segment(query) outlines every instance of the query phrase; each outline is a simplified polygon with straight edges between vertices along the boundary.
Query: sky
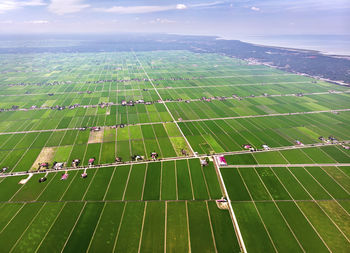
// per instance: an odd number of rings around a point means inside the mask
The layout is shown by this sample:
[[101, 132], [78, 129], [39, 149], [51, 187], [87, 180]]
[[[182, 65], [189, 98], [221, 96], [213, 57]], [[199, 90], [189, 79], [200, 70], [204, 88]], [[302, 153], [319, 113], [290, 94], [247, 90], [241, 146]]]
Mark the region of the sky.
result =
[[48, 33], [66, 34], [71, 33], [113, 33], [128, 32], [163, 33], [206, 35], [215, 35], [232, 39], [247, 35], [313, 34], [350, 34], [350, 0], [226, 0], [191, 0], [187, 1], [167, 0], [149, 1], [127, 0], [0, 0], [0, 34], [15, 33], [21, 34]]

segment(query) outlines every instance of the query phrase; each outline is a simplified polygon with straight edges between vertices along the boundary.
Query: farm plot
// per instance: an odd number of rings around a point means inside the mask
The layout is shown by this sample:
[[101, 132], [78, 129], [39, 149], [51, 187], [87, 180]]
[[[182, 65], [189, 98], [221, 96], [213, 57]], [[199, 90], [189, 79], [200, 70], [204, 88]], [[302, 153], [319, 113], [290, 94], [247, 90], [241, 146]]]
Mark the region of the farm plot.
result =
[[[350, 216], [348, 212], [342, 205], [341, 201], [350, 199], [350, 194], [347, 188], [350, 178], [337, 167], [329, 167], [325, 168], [315, 167], [309, 167], [237, 168], [227, 168], [221, 167], [221, 172], [235, 213], [248, 251], [252, 251], [264, 249], [268, 252], [284, 250], [290, 252], [315, 250], [320, 251], [347, 251], [350, 247], [349, 239], [350, 235], [346, 224], [350, 224]], [[254, 235], [250, 234], [253, 227], [255, 231]], [[304, 231], [308, 231], [306, 239]]]
[[[82, 171], [69, 171], [67, 180], [61, 180], [61, 173], [48, 173], [45, 183], [38, 183], [38, 179], [43, 175], [34, 175], [24, 186], [18, 186], [17, 182], [22, 177], [9, 177], [0, 183], [0, 187], [6, 187], [11, 190], [6, 192], [7, 197], [2, 197], [1, 209], [3, 214], [0, 223], [2, 236], [0, 240], [4, 249], [22, 252], [44, 252], [48, 249], [54, 252], [98, 252], [102, 249], [108, 252], [112, 251], [123, 252], [132, 248], [151, 253], [154, 249], [165, 250], [171, 252], [175, 250], [210, 251], [226, 252], [240, 250], [228, 211], [218, 209], [213, 199], [221, 198], [221, 191], [215, 173], [213, 164], [202, 168], [197, 158], [189, 160], [158, 162], [128, 166], [121, 166], [86, 170], [88, 178], [81, 178]], [[187, 184], [188, 194], [181, 194], [178, 187], [182, 184]], [[206, 244], [200, 243], [203, 237], [207, 238]], [[141, 200], [136, 202], [127, 200]], [[35, 232], [35, 236], [30, 236]]]
[[[23, 185], [17, 183], [28, 176], [12, 176], [0, 179], [0, 243], [4, 252], [156, 252], [241, 252], [228, 210], [218, 209], [215, 200], [223, 196], [213, 162], [202, 168], [198, 158], [186, 158], [193, 155], [206, 155], [234, 152], [225, 156], [229, 166], [220, 170], [248, 252], [285, 252], [350, 252], [350, 197], [350, 172], [341, 163], [350, 163], [350, 153], [345, 148], [350, 138], [349, 111], [333, 111], [339, 109], [350, 109], [348, 88], [322, 81], [216, 54], [203, 54], [180, 50], [175, 51], [21, 54], [0, 55], [0, 91], [2, 111], [0, 115], [0, 165], [10, 172], [37, 170], [39, 163], [65, 162], [69, 167], [73, 159], [79, 159], [84, 167], [93, 157], [96, 164], [114, 163], [117, 157], [127, 162], [141, 156], [142, 162], [94, 169], [84, 169], [35, 174]], [[80, 131], [76, 128], [101, 126], [101, 131]], [[346, 143], [342, 145], [327, 145], [330, 138]], [[245, 149], [246, 144], [260, 151], [251, 153]], [[156, 152], [160, 161], [152, 161], [152, 152]], [[121, 106], [122, 101], [126, 101], [130, 105]], [[264, 150], [265, 144], [272, 150]], [[47, 179], [39, 184], [42, 177]]]

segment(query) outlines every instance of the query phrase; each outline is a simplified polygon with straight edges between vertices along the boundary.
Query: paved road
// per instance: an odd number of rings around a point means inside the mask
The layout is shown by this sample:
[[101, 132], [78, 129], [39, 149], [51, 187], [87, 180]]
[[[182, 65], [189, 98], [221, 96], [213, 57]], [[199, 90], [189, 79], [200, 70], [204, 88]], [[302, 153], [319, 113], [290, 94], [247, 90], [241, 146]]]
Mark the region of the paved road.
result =
[[238, 222], [233, 209], [232, 206], [229, 194], [228, 193], [226, 188], [225, 183], [221, 174], [218, 163], [217, 162], [217, 157], [214, 157], [213, 161], [215, 170], [219, 181], [222, 192], [228, 201], [229, 211], [230, 215], [233, 225], [239, 244], [241, 251], [245, 253], [247, 252], [245, 245], [239, 226]]
[[[174, 121], [171, 122], [177, 123], [182, 122], [193, 122], [200, 121], [221, 120], [233, 119], [250, 118], [270, 117], [277, 116], [285, 116], [292, 115], [309, 114], [326, 113], [330, 113], [343, 112], [350, 111], [350, 109], [337, 109], [335, 110], [313, 111], [309, 112], [305, 112], [283, 113], [274, 114], [256, 115], [239, 116], [229, 117], [224, 117], [216, 118], [202, 119], [182, 120], [178, 120], [176, 121], [171, 113], [170, 114], [172, 117]], [[61, 129], [56, 129], [34, 130], [25, 131], [5, 132], [0, 132], [0, 135], [13, 134], [30, 133], [39, 132], [37, 133], [44, 132], [58, 131], [75, 130], [79, 130], [79, 128], [65, 128]], [[125, 124], [124, 123], [125, 126], [130, 125], [136, 126], [141, 125], [148, 125], [159, 124], [168, 123], [166, 122], [147, 122], [147, 123]], [[97, 127], [111, 127], [109, 126], [94, 126]], [[166, 104], [165, 102], [164, 105]]]
[[[121, 163], [102, 164], [91, 166], [84, 166], [75, 168], [73, 167], [68, 167], [58, 171], [70, 170], [69, 171], [89, 169], [95, 169], [103, 167], [112, 167], [128, 165], [137, 164], [151, 163], [156, 161], [148, 160], [140, 161], [137, 162], [133, 161], [129, 161]], [[289, 146], [272, 148], [269, 150], [265, 150], [257, 151], [254, 153], [263, 152], [267, 152], [284, 150], [302, 148], [325, 146], [339, 145], [338, 144], [326, 143], [317, 143], [315, 144], [310, 144], [302, 146]], [[155, 162], [164, 161], [168, 161], [183, 160], [191, 158], [196, 158], [193, 154], [189, 156], [171, 157], [159, 159]], [[242, 150], [240, 151], [225, 152], [214, 154], [214, 156], [225, 155], [234, 155], [252, 153], [247, 150]], [[29, 173], [25, 171], [20, 171], [22, 172], [4, 173], [5, 174], [0, 173], [0, 178], [2, 177], [27, 175]], [[37, 171], [29, 172], [34, 174], [51, 173], [57, 172], [57, 170], [48, 170], [46, 171]], [[210, 155], [198, 155], [197, 158], [204, 158], [212, 156]], [[340, 163], [337, 163], [329, 166], [340, 166]], [[245, 167], [250, 167], [254, 165], [242, 165]], [[350, 141], [348, 140], [343, 143], [350, 143]], [[314, 167], [319, 165], [313, 164]], [[236, 164], [231, 166], [236, 167]], [[229, 165], [225, 167], [230, 167], [230, 165]], [[291, 166], [293, 165], [288, 165]], [[346, 166], [348, 165], [343, 165]]]
[[159, 93], [153, 82], [150, 78], [146, 71], [145, 70], [142, 64], [138, 58], [134, 51], [132, 51], [134, 55], [141, 67], [147, 77], [152, 85], [158, 96], [171, 117], [175, 123], [179, 131], [183, 137], [186, 142], [188, 147], [191, 151], [192, 154], [196, 154], [195, 153], [192, 147], [181, 129], [175, 119], [168, 107]]
[[346, 108], [348, 109], [325, 110], [319, 111], [302, 112], [282, 113], [271, 114], [259, 115], [252, 115], [242, 116], [226, 117], [214, 118], [202, 119], [182, 120], [176, 122], [191, 122], [200, 121], [219, 120], [233, 119], [248, 118], [257, 118], [264, 117], [283, 116], [293, 115], [308, 114], [327, 113], [341, 112], [350, 111], [350, 109]]
[[[167, 89], [190, 89], [207, 88], [214, 87], [219, 88], [217, 87], [242, 86], [258, 86], [276, 84], [284, 84], [311, 83], [307, 81], [300, 82], [299, 80], [298, 82], [294, 81], [295, 82], [275, 82], [255, 83], [239, 83], [235, 84], [215, 85], [194, 86], [178, 87], [170, 87], [172, 88], [165, 87], [161, 87], [157, 88], [158, 90]], [[46, 92], [48, 93], [41, 93], [21, 94], [10, 94], [6, 95], [2, 94], [0, 96], [25, 96], [42, 95], [46, 95], [51, 92]], [[86, 91], [71, 91], [69, 92], [54, 92], [55, 96], [57, 94], [63, 95], [61, 94], [77, 94], [81, 93], [82, 94], [86, 94]], [[115, 92], [134, 91], [140, 91], [143, 89], [117, 89], [115, 90], [108, 90], [111, 92]], [[91, 91], [94, 93], [101, 93], [106, 91], [101, 90], [103, 91]], [[151, 90], [154, 88], [148, 88], [147, 89]]]
[[[291, 94], [276, 94], [266, 95], [248, 96], [238, 97], [242, 99], [247, 98], [253, 99], [251, 98], [272, 97], [282, 97], [297, 96], [295, 95], [297, 94], [293, 93]], [[346, 91], [322, 92], [308, 93], [303, 93], [304, 96], [320, 95], [333, 94], [345, 94], [350, 93], [350, 89]], [[52, 108], [48, 107], [37, 107], [35, 108], [26, 108], [10, 109], [5, 110], [7, 111], [24, 111], [49, 110]], [[176, 103], [188, 101], [193, 102], [202, 100], [199, 98], [197, 99], [190, 99], [179, 101], [175, 100], [171, 101], [166, 101], [162, 100], [162, 103]], [[100, 107], [100, 104], [95, 104], [91, 105], [78, 105], [74, 108], [95, 108]], [[116, 103], [110, 102], [105, 104], [104, 103], [104, 107], [113, 106], [122, 106], [121, 103]], [[235, 100], [238, 98], [230, 97], [226, 97], [225, 100]], [[73, 105], [67, 105], [65, 109], [66, 110], [70, 110], [68, 107]], [[157, 88], [154, 87], [153, 82], [152, 84], [155, 90], [158, 94]], [[212, 100], [220, 100], [215, 98]]]
[[244, 165], [233, 165], [223, 166], [220, 168], [248, 168], [252, 167], [257, 168], [276, 167], [330, 167], [334, 166], [341, 167], [350, 167], [350, 163], [315, 163], [313, 164], [262, 164]]

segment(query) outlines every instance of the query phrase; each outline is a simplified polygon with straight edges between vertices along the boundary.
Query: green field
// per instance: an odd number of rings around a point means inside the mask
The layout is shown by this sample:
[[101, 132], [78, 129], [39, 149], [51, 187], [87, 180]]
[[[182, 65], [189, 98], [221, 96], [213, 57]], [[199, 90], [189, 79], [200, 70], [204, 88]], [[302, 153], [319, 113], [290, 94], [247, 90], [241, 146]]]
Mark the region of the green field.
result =
[[[350, 89], [346, 87], [221, 55], [173, 50], [168, 51], [132, 52], [56, 53], [0, 54], [0, 123], [0, 168], [9, 168], [0, 174], [0, 252], [242, 252], [243, 244], [248, 252], [350, 252], [350, 151], [344, 148], [350, 140]], [[226, 195], [225, 188], [233, 211], [219, 209], [215, 201]], [[211, 159], [217, 155], [225, 155], [228, 166], [216, 166]], [[44, 162], [49, 163], [49, 172], [33, 173]], [[51, 170], [54, 161], [66, 163], [60, 171]], [[210, 158], [209, 166], [201, 166], [199, 157]], [[79, 169], [70, 168], [73, 159], [80, 159]], [[95, 158], [94, 167], [87, 168], [89, 158]], [[251, 152], [243, 147], [248, 144], [258, 151]], [[67, 167], [68, 180], [60, 180]], [[151, 152], [158, 153], [157, 161], [152, 161]], [[133, 105], [122, 105], [122, 101], [134, 101]], [[42, 183], [37, 182], [43, 175], [48, 179]], [[24, 184], [18, 184], [29, 175], [30, 179]], [[131, 162], [136, 154], [143, 159]], [[90, 127], [102, 127], [95, 133]], [[115, 163], [116, 157], [122, 158], [122, 163]], [[233, 212], [238, 221], [236, 225], [232, 218]], [[86, 169], [87, 178], [80, 177]], [[269, 150], [263, 150], [263, 145], [268, 145]], [[326, 140], [333, 136], [337, 141]]]

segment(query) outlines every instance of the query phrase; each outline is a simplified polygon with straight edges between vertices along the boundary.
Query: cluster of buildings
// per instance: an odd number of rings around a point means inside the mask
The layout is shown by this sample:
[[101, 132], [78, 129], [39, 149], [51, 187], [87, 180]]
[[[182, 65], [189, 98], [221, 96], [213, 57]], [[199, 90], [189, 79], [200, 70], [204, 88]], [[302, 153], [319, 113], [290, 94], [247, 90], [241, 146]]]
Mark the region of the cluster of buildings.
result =
[[[153, 101], [149, 101], [145, 102], [144, 100], [140, 99], [135, 101], [132, 100], [128, 101], [124, 100], [121, 101], [121, 105], [124, 106], [134, 106], [136, 104], [141, 104], [150, 105], [156, 103]], [[160, 100], [155, 101], [159, 103], [163, 102]]]
[[73, 82], [71, 81], [55, 81], [51, 82], [47, 82], [31, 83], [23, 83], [25, 82], [17, 83], [8, 84], [6, 85], [12, 87], [15, 86], [26, 86], [30, 85], [43, 86], [50, 86], [57, 85], [70, 84]]

